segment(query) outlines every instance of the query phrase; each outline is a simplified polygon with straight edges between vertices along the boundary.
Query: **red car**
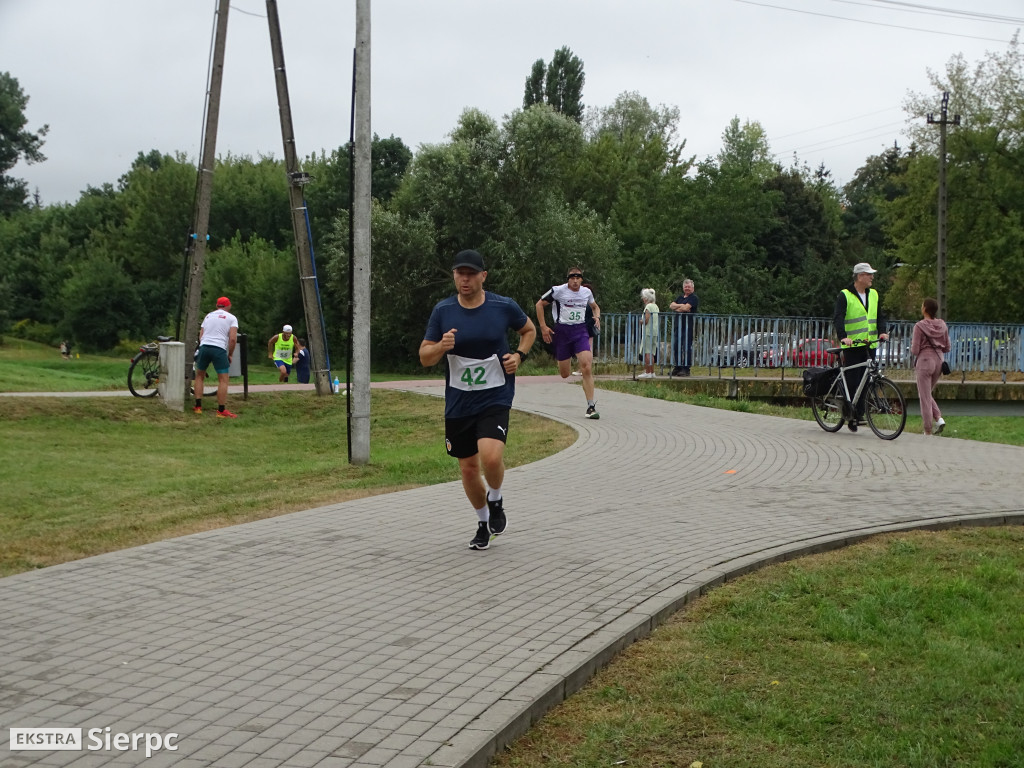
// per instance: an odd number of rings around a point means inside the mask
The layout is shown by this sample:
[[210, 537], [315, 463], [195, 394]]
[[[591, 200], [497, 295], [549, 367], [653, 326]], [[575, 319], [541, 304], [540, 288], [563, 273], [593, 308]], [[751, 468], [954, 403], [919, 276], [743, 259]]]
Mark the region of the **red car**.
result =
[[788, 367], [805, 368], [831, 366], [833, 362], [833, 355], [826, 351], [834, 346], [830, 339], [818, 338], [798, 340], [794, 345], [786, 349], [770, 350], [765, 352], [763, 358], [763, 365], [767, 367]]

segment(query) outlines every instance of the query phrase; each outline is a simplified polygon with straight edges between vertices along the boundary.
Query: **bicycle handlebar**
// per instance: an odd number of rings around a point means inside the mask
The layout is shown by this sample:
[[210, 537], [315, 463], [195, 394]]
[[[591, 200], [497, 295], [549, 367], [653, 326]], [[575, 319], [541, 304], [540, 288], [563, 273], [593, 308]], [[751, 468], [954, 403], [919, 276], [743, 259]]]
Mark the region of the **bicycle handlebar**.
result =
[[861, 341], [863, 340], [854, 341], [849, 345], [844, 346], [842, 345], [833, 348], [829, 348], [824, 351], [829, 354], [836, 354], [857, 347], [869, 347], [873, 344], [883, 344], [888, 342], [888, 339], [876, 339], [872, 341]]

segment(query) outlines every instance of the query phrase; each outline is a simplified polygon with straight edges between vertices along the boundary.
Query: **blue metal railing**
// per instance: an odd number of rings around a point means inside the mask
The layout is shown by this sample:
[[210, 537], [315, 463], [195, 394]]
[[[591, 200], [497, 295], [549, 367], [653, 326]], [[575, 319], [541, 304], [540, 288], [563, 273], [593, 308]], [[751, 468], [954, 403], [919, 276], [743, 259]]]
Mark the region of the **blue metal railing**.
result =
[[[805, 318], [699, 314], [689, 318], [672, 312], [661, 312], [658, 321], [656, 366], [663, 371], [684, 365], [686, 322], [692, 326], [692, 356], [689, 366], [708, 369], [808, 367], [829, 364], [821, 350], [834, 343], [831, 318]], [[951, 350], [946, 358], [953, 371], [969, 371], [1024, 372], [1024, 325], [963, 323], [949, 323]], [[601, 317], [601, 330], [594, 343], [594, 364], [620, 364], [640, 366], [642, 328], [639, 313], [605, 313]], [[890, 339], [880, 353], [887, 368], [909, 371], [914, 367], [910, 352], [914, 322], [892, 321], [886, 324]]]

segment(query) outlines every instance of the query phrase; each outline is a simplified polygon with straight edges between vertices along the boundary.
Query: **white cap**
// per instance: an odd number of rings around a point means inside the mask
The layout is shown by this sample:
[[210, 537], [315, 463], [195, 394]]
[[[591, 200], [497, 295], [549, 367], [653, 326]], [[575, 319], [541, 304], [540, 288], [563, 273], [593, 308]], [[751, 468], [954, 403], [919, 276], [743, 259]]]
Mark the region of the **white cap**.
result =
[[863, 273], [874, 274], [877, 270], [873, 269], [869, 263], [863, 262], [855, 265], [853, 269], [853, 274], [855, 275]]
[[291, 333], [293, 330], [291, 325], [287, 324], [283, 326], [283, 332], [286, 333]]

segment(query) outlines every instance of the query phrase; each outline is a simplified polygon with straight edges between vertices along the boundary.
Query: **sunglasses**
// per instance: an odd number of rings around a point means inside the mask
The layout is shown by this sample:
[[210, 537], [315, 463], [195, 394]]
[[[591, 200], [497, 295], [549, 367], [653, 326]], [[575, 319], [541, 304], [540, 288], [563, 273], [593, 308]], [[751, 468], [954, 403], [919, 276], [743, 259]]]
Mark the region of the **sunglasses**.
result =
[[583, 278], [583, 275], [578, 273], [568, 274], [568, 279], [578, 278], [581, 279]]

